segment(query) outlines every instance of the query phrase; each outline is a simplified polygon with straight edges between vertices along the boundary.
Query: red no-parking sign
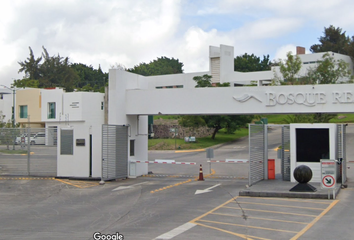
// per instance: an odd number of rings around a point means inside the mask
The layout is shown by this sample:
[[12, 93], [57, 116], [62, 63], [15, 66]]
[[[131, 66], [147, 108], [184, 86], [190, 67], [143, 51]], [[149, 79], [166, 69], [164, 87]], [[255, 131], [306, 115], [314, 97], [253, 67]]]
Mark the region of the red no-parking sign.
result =
[[335, 160], [321, 159], [321, 187], [324, 188], [335, 188], [336, 182], [336, 176], [337, 164]]

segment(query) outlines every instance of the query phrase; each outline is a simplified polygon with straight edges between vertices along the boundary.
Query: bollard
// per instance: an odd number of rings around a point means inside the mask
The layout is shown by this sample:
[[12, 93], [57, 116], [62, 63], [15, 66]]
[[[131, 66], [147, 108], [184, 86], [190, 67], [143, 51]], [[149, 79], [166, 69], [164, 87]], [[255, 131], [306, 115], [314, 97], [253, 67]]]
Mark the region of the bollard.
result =
[[204, 181], [203, 175], [202, 164], [200, 164], [199, 178], [198, 181]]

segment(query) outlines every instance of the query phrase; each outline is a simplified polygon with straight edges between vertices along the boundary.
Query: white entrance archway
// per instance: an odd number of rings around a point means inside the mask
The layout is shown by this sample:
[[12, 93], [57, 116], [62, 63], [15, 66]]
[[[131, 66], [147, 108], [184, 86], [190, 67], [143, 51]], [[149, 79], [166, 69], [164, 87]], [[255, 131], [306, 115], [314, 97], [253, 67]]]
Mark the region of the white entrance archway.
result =
[[[146, 77], [120, 70], [114, 69], [109, 71], [109, 89], [108, 124], [124, 125], [129, 127], [128, 148], [135, 150], [134, 155], [128, 156], [128, 160], [144, 161], [148, 159], [147, 145], [148, 140], [147, 115], [203, 115], [280, 114], [311, 113], [349, 113], [354, 112], [354, 84], [318, 85], [276, 86], [260, 86], [262, 82], [269, 82], [272, 77], [273, 71], [246, 73], [233, 72], [233, 47], [222, 45], [218, 48], [211, 46], [209, 50], [210, 66], [211, 71]], [[231, 87], [215, 88], [195, 88], [194, 76], [199, 76], [208, 74], [221, 83], [226, 82], [232, 82]], [[238, 80], [249, 81], [256, 80], [259, 86], [251, 87], [236, 87]], [[135, 170], [137, 176], [148, 173], [147, 164], [138, 164]]]
[[[134, 156], [128, 156], [129, 160], [147, 160], [147, 140], [148, 142], [147, 115], [179, 115], [198, 114], [209, 115], [232, 114], [280, 114], [303, 113], [347, 113], [354, 112], [354, 85], [350, 84], [324, 85], [278, 86], [242, 87], [216, 88], [183, 88], [161, 89], [148, 89], [149, 79], [130, 73], [118, 70], [110, 70], [109, 95], [109, 124], [125, 125], [130, 127], [129, 143], [134, 141], [134, 145], [135, 152]], [[136, 168], [136, 175], [148, 174], [147, 164], [139, 164]], [[191, 76], [184, 81], [192, 81]]]

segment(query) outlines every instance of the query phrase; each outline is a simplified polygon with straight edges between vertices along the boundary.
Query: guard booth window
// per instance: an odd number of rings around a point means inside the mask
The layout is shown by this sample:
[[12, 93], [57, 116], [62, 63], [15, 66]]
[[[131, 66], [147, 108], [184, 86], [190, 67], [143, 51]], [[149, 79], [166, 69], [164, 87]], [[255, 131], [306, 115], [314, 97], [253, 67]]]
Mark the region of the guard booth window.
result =
[[130, 156], [134, 156], [135, 154], [135, 140], [130, 140]]
[[60, 140], [61, 145], [60, 154], [63, 155], [73, 155], [73, 130], [71, 129], [61, 129], [61, 142]]

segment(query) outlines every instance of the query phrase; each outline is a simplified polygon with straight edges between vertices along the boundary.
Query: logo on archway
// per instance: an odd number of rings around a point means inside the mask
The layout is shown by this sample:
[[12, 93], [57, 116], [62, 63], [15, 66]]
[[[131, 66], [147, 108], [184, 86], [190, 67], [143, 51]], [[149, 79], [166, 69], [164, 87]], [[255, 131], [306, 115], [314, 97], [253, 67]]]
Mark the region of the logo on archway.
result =
[[261, 103], [263, 102], [258, 98], [252, 95], [248, 94], [244, 94], [243, 96], [236, 98], [238, 97], [233, 96], [233, 98], [237, 101], [242, 103], [247, 101], [252, 98], [260, 102]]

